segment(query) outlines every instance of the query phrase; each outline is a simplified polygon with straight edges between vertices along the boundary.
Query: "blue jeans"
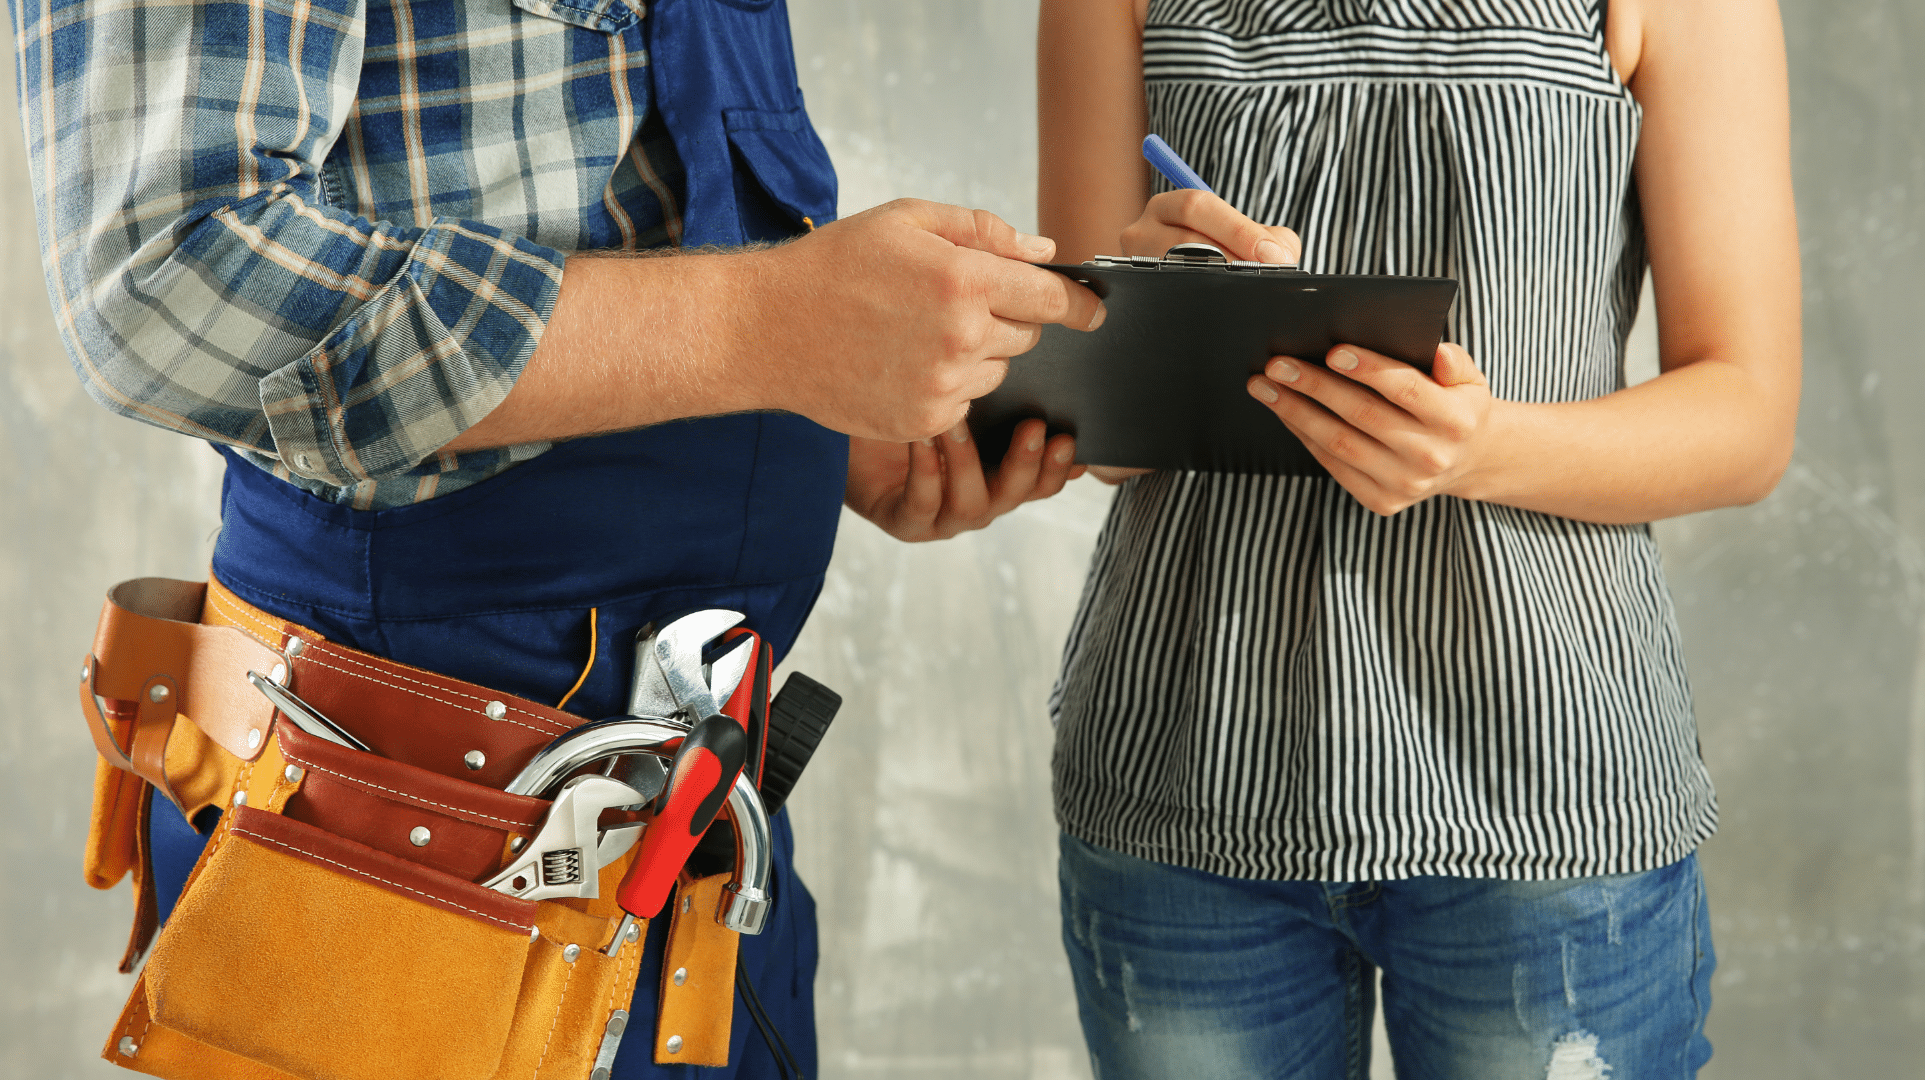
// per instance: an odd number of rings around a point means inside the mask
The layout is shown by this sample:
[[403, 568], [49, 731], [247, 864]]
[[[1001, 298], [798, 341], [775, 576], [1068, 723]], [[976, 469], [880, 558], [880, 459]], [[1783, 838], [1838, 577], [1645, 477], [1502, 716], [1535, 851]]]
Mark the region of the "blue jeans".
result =
[[1244, 880], [1138, 859], [1062, 836], [1060, 877], [1064, 939], [1097, 1080], [1364, 1080], [1368, 1075], [1376, 970], [1381, 969], [1386, 1026], [1399, 1080], [1687, 1080], [1710, 1058], [1704, 1033], [1714, 959], [1702, 882], [1695, 856], [1643, 874], [1532, 882], [1434, 877], [1346, 883]]

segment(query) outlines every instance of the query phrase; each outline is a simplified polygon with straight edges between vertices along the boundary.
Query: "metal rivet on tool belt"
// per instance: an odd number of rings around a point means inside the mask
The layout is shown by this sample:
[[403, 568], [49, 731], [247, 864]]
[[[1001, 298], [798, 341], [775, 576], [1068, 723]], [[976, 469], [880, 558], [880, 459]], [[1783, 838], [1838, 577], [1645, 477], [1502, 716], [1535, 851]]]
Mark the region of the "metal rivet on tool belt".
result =
[[87, 681], [90, 677], [91, 668], [90, 664], [83, 664], [80, 675], [82, 682]]
[[269, 675], [269, 679], [277, 685], [285, 685], [287, 680], [288, 670], [287, 665], [280, 663], [276, 663], [272, 668]]
[[285, 654], [290, 657], [296, 657], [305, 651], [307, 644], [303, 639], [295, 638], [290, 638], [284, 650]]
[[500, 720], [505, 717], [507, 710], [506, 705], [500, 701], [489, 701], [484, 709], [485, 715], [494, 720]]
[[531, 943], [539, 939], [540, 937], [540, 931], [538, 926], [531, 926], [530, 938]]
[[237, 807], [242, 807], [247, 805], [248, 800], [246, 791], [237, 791], [233, 797], [232, 804]]
[[580, 956], [581, 950], [578, 944], [569, 944], [562, 950], [562, 957], [566, 963], [574, 963]]
[[169, 690], [167, 686], [163, 684], [157, 684], [150, 688], [148, 695], [151, 701], [157, 703], [164, 701], [169, 696]]
[[409, 839], [412, 845], [418, 847], [423, 847], [427, 845], [431, 838], [430, 830], [422, 826], [416, 826], [409, 832]]
[[284, 771], [284, 778], [289, 782], [299, 782], [304, 776], [304, 771], [300, 767], [293, 765], [288, 765]]
[[480, 770], [486, 763], [486, 756], [481, 750], [471, 750], [464, 755], [463, 760], [467, 768], [471, 770]]
[[641, 928], [639, 924], [631, 923], [626, 932], [624, 939], [626, 943], [632, 943], [638, 940], [641, 935]]
[[138, 1050], [138, 1046], [132, 1038], [124, 1035], [119, 1041], [117, 1045], [118, 1051], [121, 1055], [129, 1057], [135, 1056]]
[[684, 967], [678, 967], [673, 974], [673, 984], [677, 986], [685, 985], [687, 977], [687, 969]]
[[679, 1035], [671, 1035], [666, 1041], [666, 1048], [669, 1053], [673, 1054], [678, 1053], [682, 1047], [683, 1041]]
[[688, 912], [691, 908], [691, 898], [685, 896], [682, 900], [681, 909], [684, 912]]
[[258, 729], [249, 729], [246, 739], [247, 749], [252, 750], [258, 748], [262, 740], [262, 732]]

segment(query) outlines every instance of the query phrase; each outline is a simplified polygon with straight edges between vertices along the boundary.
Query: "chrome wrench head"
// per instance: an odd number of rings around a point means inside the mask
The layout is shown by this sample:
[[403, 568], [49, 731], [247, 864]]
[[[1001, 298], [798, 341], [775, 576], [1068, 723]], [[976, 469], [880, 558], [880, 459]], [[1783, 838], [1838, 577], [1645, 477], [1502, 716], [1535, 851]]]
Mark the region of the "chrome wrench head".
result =
[[[587, 723], [559, 736], [537, 754], [504, 789], [507, 793], [552, 798], [569, 776], [598, 762], [629, 755], [641, 741], [653, 746], [680, 739], [687, 731], [686, 726], [658, 717], [621, 717]], [[597, 854], [604, 866], [626, 853], [637, 842], [641, 830], [632, 827], [605, 830]], [[631, 781], [622, 785], [637, 796], [628, 803], [610, 805], [627, 806], [645, 803], [662, 787], [662, 779], [655, 779], [653, 789], [647, 791], [627, 773], [622, 779]], [[630, 763], [652, 765], [665, 776], [657, 756], [645, 753], [626, 758]]]
[[[704, 670], [700, 659], [709, 642], [742, 622], [742, 614], [715, 608], [686, 615], [658, 631], [651, 626], [637, 637], [629, 712], [634, 717], [670, 717], [687, 726], [720, 711], [746, 676], [752, 658], [746, 635]], [[637, 755], [615, 766], [612, 771], [651, 798], [661, 791], [667, 779], [663, 762], [650, 755]], [[672, 657], [665, 666], [664, 653]]]
[[629, 715], [667, 717], [676, 715], [680, 708], [655, 659], [654, 648], [657, 634], [654, 627], [650, 626], [637, 636], [634, 659], [634, 669], [628, 711]]
[[629, 786], [602, 776], [589, 775], [574, 778], [563, 785], [536, 835], [509, 866], [484, 883], [485, 887], [529, 901], [564, 897], [597, 898], [601, 871], [606, 862], [603, 849], [613, 841], [624, 851], [634, 843], [637, 829], [611, 830], [608, 838], [599, 834], [598, 821], [602, 811], [639, 802], [639, 793]]
[[[738, 646], [722, 659], [729, 664], [717, 663], [713, 679], [704, 677], [702, 654], [710, 643], [728, 630], [740, 625], [745, 616], [737, 612], [713, 609], [688, 614], [659, 629], [652, 639], [653, 678], [659, 672], [660, 684], [648, 683], [647, 694], [657, 697], [663, 689], [676, 710], [688, 715], [691, 723], [719, 712], [747, 669], [746, 647]], [[638, 647], [638, 673], [649, 670], [640, 661], [642, 652]], [[638, 697], [644, 692], [638, 681]]]
[[738, 688], [743, 678], [747, 675], [752, 656], [749, 640], [746, 636], [737, 641], [728, 653], [717, 659], [710, 665], [709, 686], [716, 713], [721, 712]]

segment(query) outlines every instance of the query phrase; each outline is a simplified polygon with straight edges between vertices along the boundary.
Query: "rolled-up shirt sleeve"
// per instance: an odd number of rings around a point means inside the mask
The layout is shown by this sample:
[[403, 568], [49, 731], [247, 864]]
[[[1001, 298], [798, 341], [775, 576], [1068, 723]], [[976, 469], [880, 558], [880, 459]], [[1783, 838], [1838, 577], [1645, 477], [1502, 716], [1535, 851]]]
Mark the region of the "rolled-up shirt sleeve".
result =
[[366, 20], [363, 0], [252, 0], [248, 2], [9, 0], [15, 16], [18, 76], [50, 296], [70, 357], [92, 396], [116, 412], [279, 459], [289, 471], [328, 485], [346, 487], [413, 469], [494, 408], [508, 393], [538, 341], [559, 289], [564, 254], [477, 222], [435, 218], [407, 222], [371, 221], [335, 207], [321, 165], [351, 116], [361, 65]]

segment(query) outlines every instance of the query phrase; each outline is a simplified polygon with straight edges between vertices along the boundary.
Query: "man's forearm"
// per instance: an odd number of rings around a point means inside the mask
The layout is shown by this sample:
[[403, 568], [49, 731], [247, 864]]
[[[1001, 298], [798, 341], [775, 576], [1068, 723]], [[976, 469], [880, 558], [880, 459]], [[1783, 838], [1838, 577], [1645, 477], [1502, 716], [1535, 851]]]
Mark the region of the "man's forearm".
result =
[[456, 452], [523, 443], [553, 441], [693, 417], [769, 407], [732, 363], [743, 351], [738, 343], [744, 278], [753, 274], [753, 252], [642, 257], [575, 255], [566, 261], [560, 294], [539, 344], [503, 403], [444, 448]]
[[1024, 263], [1046, 261], [1055, 251], [1049, 240], [1023, 236], [989, 213], [904, 200], [834, 223], [790, 243], [753, 251], [638, 258], [575, 256], [566, 263], [559, 297], [537, 348], [502, 405], [446, 445], [452, 451], [562, 439], [685, 418], [749, 410], [788, 410], [846, 434], [897, 442], [931, 437], [960, 423], [969, 403], [1001, 382], [1007, 358], [1028, 350], [1047, 321], [1093, 330], [1104, 312], [1096, 296], [1060, 276]]

